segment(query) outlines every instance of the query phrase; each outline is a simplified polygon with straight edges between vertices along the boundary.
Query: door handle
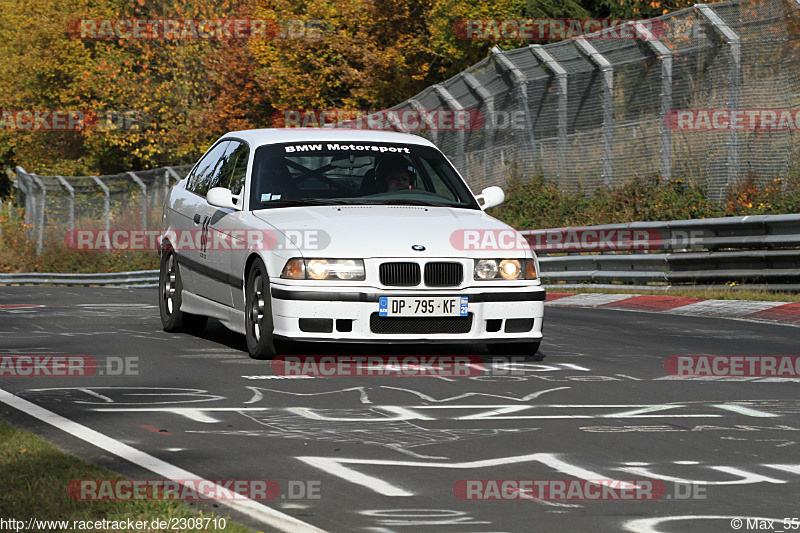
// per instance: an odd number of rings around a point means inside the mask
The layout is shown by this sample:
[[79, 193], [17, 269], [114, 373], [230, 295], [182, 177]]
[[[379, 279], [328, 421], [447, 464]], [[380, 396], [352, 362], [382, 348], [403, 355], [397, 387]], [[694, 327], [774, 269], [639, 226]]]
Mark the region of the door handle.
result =
[[195, 214], [193, 218], [195, 224], [199, 224], [201, 219], [201, 218], [200, 214]]

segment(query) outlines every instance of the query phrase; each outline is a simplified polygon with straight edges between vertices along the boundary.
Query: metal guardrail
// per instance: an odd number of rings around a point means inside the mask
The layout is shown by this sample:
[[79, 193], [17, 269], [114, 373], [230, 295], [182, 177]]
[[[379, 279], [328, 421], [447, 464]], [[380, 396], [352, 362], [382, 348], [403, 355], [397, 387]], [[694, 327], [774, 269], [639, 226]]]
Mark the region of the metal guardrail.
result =
[[775, 284], [788, 290], [795, 290], [800, 278], [800, 214], [750, 216], [663, 222], [644, 222], [571, 228], [523, 231], [523, 235], [539, 256], [543, 279], [550, 282], [651, 283], [758, 283]]
[[[539, 257], [542, 279], [546, 282], [636, 283], [640, 284], [657, 283], [659, 288], [667, 284], [714, 284], [736, 282], [751, 288], [796, 291], [800, 288], [800, 214], [735, 217], [665, 222], [642, 222], [608, 225], [521, 231]], [[97, 274], [0, 274], [0, 284], [130, 285], [158, 283], [158, 270]]]

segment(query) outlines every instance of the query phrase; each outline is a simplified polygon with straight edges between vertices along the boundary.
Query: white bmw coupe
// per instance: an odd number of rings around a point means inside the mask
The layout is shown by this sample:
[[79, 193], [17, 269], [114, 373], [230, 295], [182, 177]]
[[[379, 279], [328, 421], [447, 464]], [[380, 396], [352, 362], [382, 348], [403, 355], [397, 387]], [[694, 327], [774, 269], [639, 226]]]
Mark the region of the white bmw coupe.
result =
[[160, 314], [165, 331], [202, 331], [209, 316], [217, 319], [230, 329], [245, 335], [250, 356], [259, 360], [274, 357], [286, 341], [398, 343], [486, 343], [492, 352], [534, 356], [541, 341], [545, 291], [538, 278], [538, 259], [518, 232], [483, 212], [505, 199], [501, 188], [489, 187], [476, 197], [444, 155], [433, 144], [418, 136], [389, 132], [329, 128], [320, 129], [267, 129], [230, 132], [219, 139], [201, 158], [186, 177], [173, 187], [164, 205], [159, 292]]

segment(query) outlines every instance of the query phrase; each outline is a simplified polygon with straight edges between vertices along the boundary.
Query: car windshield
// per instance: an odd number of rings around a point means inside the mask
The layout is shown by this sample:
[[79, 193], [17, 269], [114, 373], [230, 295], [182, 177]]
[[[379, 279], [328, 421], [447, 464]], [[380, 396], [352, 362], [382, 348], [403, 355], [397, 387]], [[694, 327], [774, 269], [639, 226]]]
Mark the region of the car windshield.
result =
[[250, 206], [252, 210], [309, 205], [371, 204], [441, 206], [480, 209], [476, 200], [453, 168], [438, 150], [431, 147], [390, 143], [339, 142], [291, 143], [262, 146], [255, 153], [250, 191]]

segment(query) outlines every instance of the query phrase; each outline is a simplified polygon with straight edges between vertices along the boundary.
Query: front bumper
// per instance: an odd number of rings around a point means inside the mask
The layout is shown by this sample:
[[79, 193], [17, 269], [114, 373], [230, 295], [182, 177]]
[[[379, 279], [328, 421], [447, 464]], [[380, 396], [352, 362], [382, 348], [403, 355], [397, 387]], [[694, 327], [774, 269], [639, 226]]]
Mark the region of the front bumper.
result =
[[[332, 290], [316, 290], [281, 284], [279, 280], [272, 280], [271, 288], [274, 335], [293, 340], [363, 342], [387, 341], [395, 343], [442, 342], [512, 342], [541, 340], [545, 292], [544, 288], [538, 285], [492, 289], [485, 287], [454, 290], [382, 290], [366, 286]], [[378, 317], [378, 301], [381, 296], [410, 297], [468, 296], [469, 304], [467, 317]]]

